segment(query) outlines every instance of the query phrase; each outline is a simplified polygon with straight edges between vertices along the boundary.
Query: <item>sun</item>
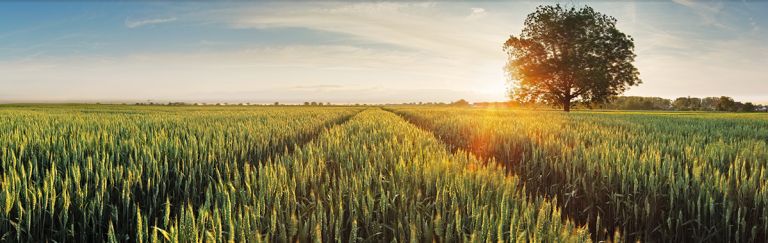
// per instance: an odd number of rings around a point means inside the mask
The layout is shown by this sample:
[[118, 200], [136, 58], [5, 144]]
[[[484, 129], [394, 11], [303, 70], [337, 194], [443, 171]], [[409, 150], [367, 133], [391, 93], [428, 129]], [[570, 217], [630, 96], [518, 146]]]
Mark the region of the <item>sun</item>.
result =
[[507, 99], [507, 85], [504, 74], [501, 70], [492, 70], [494, 71], [489, 71], [477, 76], [479, 81], [474, 85], [473, 90], [475, 92], [487, 101], [502, 101]]

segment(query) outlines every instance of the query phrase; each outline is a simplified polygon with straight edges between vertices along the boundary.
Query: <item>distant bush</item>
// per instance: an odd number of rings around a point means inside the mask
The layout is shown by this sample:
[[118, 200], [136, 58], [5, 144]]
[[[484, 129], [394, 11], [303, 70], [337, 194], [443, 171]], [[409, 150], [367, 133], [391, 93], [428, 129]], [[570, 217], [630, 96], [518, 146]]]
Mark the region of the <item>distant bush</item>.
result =
[[450, 104], [453, 106], [470, 106], [469, 102], [465, 101], [467, 100], [461, 99], [456, 101]]

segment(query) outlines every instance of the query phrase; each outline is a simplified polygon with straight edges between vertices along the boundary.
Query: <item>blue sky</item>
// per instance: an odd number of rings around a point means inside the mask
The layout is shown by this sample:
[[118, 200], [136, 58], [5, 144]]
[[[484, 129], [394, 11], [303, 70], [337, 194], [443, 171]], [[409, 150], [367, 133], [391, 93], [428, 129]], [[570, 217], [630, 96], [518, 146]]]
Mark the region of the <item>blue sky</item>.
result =
[[[52, 101], [137, 101], [150, 99], [158, 101], [297, 102], [312, 100], [340, 103], [377, 102], [447, 101], [463, 98], [473, 101], [504, 101], [506, 77], [502, 69], [506, 58], [500, 47], [510, 34], [518, 34], [525, 17], [540, 3], [532, 2], [338, 2], [262, 2], [258, 3], [236, 2], [205, 3], [201, 2], [53, 2], [1, 2], [0, 8], [0, 102]], [[728, 95], [743, 101], [768, 102], [768, 77], [763, 66], [768, 62], [768, 15], [768, 2], [715, 1], [701, 2], [680, 0], [667, 2], [565, 2], [589, 6], [618, 19], [620, 29], [636, 40], [637, 65], [644, 83], [629, 90], [626, 95], [659, 96], [663, 97]]]

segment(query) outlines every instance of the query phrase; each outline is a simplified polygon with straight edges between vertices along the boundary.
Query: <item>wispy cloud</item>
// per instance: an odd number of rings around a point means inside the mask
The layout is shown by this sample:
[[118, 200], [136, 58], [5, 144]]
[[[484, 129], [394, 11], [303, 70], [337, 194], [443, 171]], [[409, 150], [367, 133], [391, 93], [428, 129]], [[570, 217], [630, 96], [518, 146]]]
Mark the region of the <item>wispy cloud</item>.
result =
[[[436, 4], [382, 3], [359, 3], [342, 5], [312, 5], [301, 8], [294, 7], [284, 10], [246, 9], [234, 14], [237, 18], [233, 20], [233, 26], [240, 28], [284, 28], [288, 27], [303, 28], [349, 35], [361, 41], [388, 44], [418, 51], [424, 51], [456, 59], [463, 59], [503, 55], [499, 45], [506, 39], [508, 30], [503, 25], [479, 25], [464, 14], [441, 11]], [[468, 8], [471, 16], [487, 15], [486, 10], [478, 7]]]
[[[502, 68], [507, 57], [500, 48], [510, 32], [508, 23], [521, 20], [510, 20], [504, 16], [491, 15], [486, 9], [478, 6], [434, 4], [390, 3], [373, 3], [341, 4], [311, 4], [300, 7], [276, 5], [270, 7], [268, 12], [263, 8], [240, 9], [229, 13], [233, 17], [229, 23], [235, 28], [271, 29], [298, 28], [340, 34], [344, 46], [313, 47], [309, 46], [291, 47], [275, 53], [280, 56], [284, 53], [294, 54], [293, 48], [305, 49], [310, 53], [323, 54], [319, 57], [336, 57], [335, 59], [325, 58], [315, 61], [297, 60], [290, 65], [302, 64], [336, 70], [365, 70], [382, 79], [396, 80], [410, 80], [402, 84], [407, 86], [422, 85], [427, 86], [442, 85], [499, 94], [493, 98], [503, 98], [505, 75]], [[360, 43], [387, 44], [384, 48], [365, 49]], [[479, 16], [484, 21], [507, 24], [479, 24]], [[300, 54], [301, 57], [314, 59], [306, 54]], [[333, 76], [347, 76], [340, 73]], [[474, 84], [468, 88], [466, 83]], [[527, 10], [517, 9], [510, 12]]]
[[673, 0], [673, 2], [677, 3], [690, 9], [696, 13], [700, 17], [703, 22], [703, 24], [723, 29], [731, 29], [722, 22], [719, 17], [723, 8], [723, 3], [719, 1], [712, 2], [708, 2], [688, 0]]
[[151, 25], [165, 23], [176, 21], [178, 19], [175, 17], [170, 17], [168, 18], [160, 18], [142, 19], [138, 20], [128, 19], [125, 20], [125, 26], [129, 28], [138, 28], [147, 25]]
[[486, 9], [477, 7], [473, 7], [469, 9], [471, 10], [471, 12], [469, 16], [466, 18], [471, 19], [475, 19], [480, 18], [487, 15]]

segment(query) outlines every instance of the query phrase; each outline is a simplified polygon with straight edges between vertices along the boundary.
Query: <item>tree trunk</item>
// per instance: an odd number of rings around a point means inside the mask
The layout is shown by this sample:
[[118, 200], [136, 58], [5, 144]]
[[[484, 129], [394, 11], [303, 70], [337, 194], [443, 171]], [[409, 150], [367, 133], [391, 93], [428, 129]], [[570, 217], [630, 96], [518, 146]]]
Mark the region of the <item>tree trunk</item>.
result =
[[569, 80], [568, 84], [568, 88], [566, 90], [565, 95], [561, 98], [563, 98], [563, 108], [564, 112], [570, 112], [571, 106], [571, 99], [573, 98], [571, 90], [571, 84]]

